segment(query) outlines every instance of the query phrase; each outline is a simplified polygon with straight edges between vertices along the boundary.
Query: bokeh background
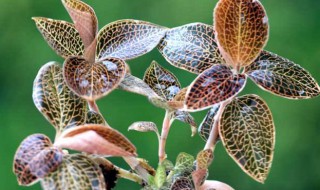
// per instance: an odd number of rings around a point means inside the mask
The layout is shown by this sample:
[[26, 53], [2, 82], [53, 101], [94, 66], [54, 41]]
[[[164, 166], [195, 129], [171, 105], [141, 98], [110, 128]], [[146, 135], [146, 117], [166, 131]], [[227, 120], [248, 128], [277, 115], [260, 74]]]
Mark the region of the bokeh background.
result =
[[[60, 62], [64, 61], [50, 49], [37, 30], [31, 18], [33, 16], [41, 16], [70, 21], [70, 18], [59, 0], [48, 0], [44, 1], [32, 0], [0, 0], [0, 85], [0, 124], [0, 189], [12, 190], [17, 189], [41, 189], [39, 184], [29, 187], [19, 187], [12, 171], [12, 162], [15, 151], [23, 139], [32, 133], [44, 133], [53, 139], [54, 135], [53, 128], [42, 116], [35, 107], [31, 98], [33, 81], [40, 67], [47, 62], [55, 60]], [[276, 143], [274, 160], [270, 174], [265, 184], [259, 184], [246, 175], [227, 154], [220, 143], [217, 147], [215, 154], [215, 159], [210, 169], [210, 179], [216, 179], [227, 183], [239, 190], [256, 189], [284, 189], [288, 190], [303, 189], [320, 189], [320, 118], [320, 98], [296, 101], [281, 98], [263, 91], [249, 81], [244, 93], [255, 93], [264, 98], [273, 112], [276, 128]], [[318, 0], [306, 0], [302, 1], [294, 0], [262, 0], [268, 14], [271, 28], [269, 41], [266, 49], [288, 58], [294, 61], [310, 71], [315, 78], [320, 82], [320, 4]], [[100, 28], [110, 22], [120, 19], [130, 18], [144, 20], [170, 27], [178, 26], [194, 22], [201, 22], [212, 24], [212, 12], [217, 0], [93, 0], [85, 0], [94, 8], [99, 19]], [[140, 120], [153, 121], [160, 126], [164, 115], [164, 111], [151, 105], [145, 97], [117, 90], [97, 102], [100, 109], [110, 125], [125, 134], [137, 146], [139, 155], [149, 160], [154, 167], [157, 163], [157, 143], [156, 136], [152, 133], [127, 132], [127, 127], [132, 123]], [[186, 152], [194, 155], [203, 148], [204, 143], [198, 135], [191, 139], [189, 127], [179, 122], [175, 122], [169, 135], [167, 147], [168, 158], [174, 160], [179, 152]], [[196, 76], [185, 71], [177, 69], [165, 62], [156, 49], [150, 53], [135, 60], [129, 61], [133, 74], [139, 77], [143, 76], [145, 70], [152, 60], [156, 60], [166, 68], [171, 70], [180, 80], [183, 86], [188, 85]], [[139, 185], [120, 179], [116, 189], [139, 189]], [[194, 114], [198, 125], [202, 120], [206, 112], [199, 112]], [[120, 158], [112, 159], [115, 163], [124, 167], [129, 168]]]

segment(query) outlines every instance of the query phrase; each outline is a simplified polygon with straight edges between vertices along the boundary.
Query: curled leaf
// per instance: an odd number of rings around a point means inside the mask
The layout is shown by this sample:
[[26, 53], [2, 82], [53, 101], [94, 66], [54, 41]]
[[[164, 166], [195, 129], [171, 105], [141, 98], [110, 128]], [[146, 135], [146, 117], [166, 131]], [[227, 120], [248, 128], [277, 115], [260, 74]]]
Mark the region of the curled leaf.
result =
[[151, 122], [142, 121], [140, 122], [135, 122], [129, 126], [128, 130], [135, 130], [141, 132], [146, 132], [153, 131], [158, 134], [159, 134], [158, 128], [157, 127], [155, 123]]
[[38, 29], [50, 47], [60, 56], [64, 58], [66, 58], [70, 56], [80, 56], [84, 54], [84, 46], [81, 38], [80, 35], [76, 29], [73, 24], [63, 21], [40, 17], [33, 17], [32, 19], [34, 20]]
[[245, 68], [245, 72], [259, 87], [272, 93], [280, 96], [292, 99], [305, 99], [314, 97], [320, 95], [320, 88], [316, 81], [310, 74], [310, 73], [298, 65], [289, 60], [267, 51], [263, 51], [255, 61], [250, 65]]
[[94, 11], [90, 6], [79, 0], [62, 0], [62, 2], [68, 12], [74, 23], [75, 27], [79, 33], [84, 44], [86, 48], [90, 46], [94, 39], [98, 30], [98, 22]]
[[42, 134], [35, 134], [29, 136], [22, 141], [18, 149], [15, 154], [14, 159], [13, 171], [17, 177], [19, 184], [24, 186], [33, 184], [40, 178], [44, 177], [44, 176], [53, 171], [55, 171], [62, 161], [62, 152], [55, 148], [51, 148], [52, 144], [49, 138]]
[[191, 115], [191, 114], [185, 111], [178, 111], [180, 110], [173, 112], [173, 119], [175, 119], [190, 125], [192, 133], [192, 136], [194, 136], [197, 130], [197, 125], [194, 119]]
[[86, 116], [86, 102], [77, 96], [71, 91], [69, 89], [65, 82], [63, 77], [62, 70], [59, 64], [55, 62], [49, 62], [43, 66], [39, 71], [34, 81], [33, 88], [33, 101], [37, 108], [44, 116], [56, 129], [59, 132], [63, 131], [64, 129], [83, 124], [85, 120]]
[[97, 164], [92, 160], [85, 155], [77, 154], [73, 154], [71, 155], [66, 155], [64, 158], [62, 163], [55, 172], [51, 173], [50, 175], [44, 178], [41, 182], [42, 187], [47, 190], [70, 189], [86, 190], [88, 189], [97, 190], [106, 189], [106, 185], [104, 179], [103, 173]]
[[150, 51], [155, 47], [156, 47], [161, 39], [165, 34], [166, 28], [148, 22], [136, 20], [120, 20], [109, 24], [104, 27], [99, 31], [98, 36], [97, 48], [96, 55], [96, 59], [101, 60], [107, 57], [114, 57], [125, 60], [132, 59], [142, 55]]
[[215, 64], [219, 64], [223, 62], [216, 43], [214, 38], [214, 31], [212, 26], [201, 23], [193, 23], [185, 25], [179, 27], [173, 28], [167, 31], [165, 36], [158, 46], [159, 50], [169, 63], [179, 68], [184, 69], [190, 72], [194, 73], [199, 74], [210, 67]]
[[189, 87], [186, 96], [186, 102], [185, 109], [192, 111], [201, 110], [212, 106], [217, 103], [221, 102], [234, 96], [240, 92], [245, 85], [246, 81], [246, 76], [243, 74], [237, 74], [232, 72], [228, 66], [222, 65], [215, 65], [205, 71], [196, 78]]
[[180, 90], [181, 86], [177, 78], [170, 72], [162, 67], [155, 61], [154, 60], [146, 71], [143, 80], [161, 97], [167, 100], [172, 100]]
[[107, 58], [100, 62], [95, 63], [91, 63], [83, 58], [77, 57], [70, 57], [65, 60], [63, 71], [64, 77], [67, 84], [76, 94], [83, 98], [87, 100], [92, 101], [96, 100], [106, 95], [119, 85], [125, 75], [125, 62], [119, 59], [115, 58]]
[[259, 182], [263, 183], [267, 177], [270, 169], [273, 157], [275, 141], [275, 130], [271, 112], [265, 102], [259, 97], [255, 95], [245, 95], [234, 100], [226, 106], [220, 120], [220, 137], [228, 153], [242, 169], [245, 172], [254, 179]]
[[207, 113], [207, 114], [204, 119], [200, 125], [198, 129], [198, 132], [201, 138], [205, 141], [208, 139], [212, 128], [215, 122], [215, 116], [217, 113], [220, 107], [220, 104], [215, 104]]
[[84, 152], [94, 154], [109, 156], [132, 156], [136, 155], [136, 149], [134, 146], [127, 138], [117, 131], [108, 126], [93, 124], [88, 124], [69, 129], [64, 131], [61, 135], [59, 139], [55, 143], [55, 145], [62, 148], [66, 148]]
[[217, 4], [214, 13], [214, 29], [216, 32], [216, 37], [220, 51], [226, 61], [227, 64], [237, 68], [251, 64], [258, 56], [265, 45], [268, 39], [269, 26], [268, 23], [268, 18], [262, 4], [257, 0], [220, 0]]

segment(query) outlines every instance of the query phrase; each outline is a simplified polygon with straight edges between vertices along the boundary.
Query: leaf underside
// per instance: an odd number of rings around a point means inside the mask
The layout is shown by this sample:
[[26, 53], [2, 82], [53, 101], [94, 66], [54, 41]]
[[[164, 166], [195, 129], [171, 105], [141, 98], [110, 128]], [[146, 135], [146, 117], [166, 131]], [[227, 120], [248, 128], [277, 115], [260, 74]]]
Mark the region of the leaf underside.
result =
[[129, 126], [128, 130], [133, 130], [141, 132], [146, 132], [153, 131], [158, 134], [159, 132], [157, 127], [155, 123], [151, 122], [142, 121], [140, 122], [135, 122]]
[[136, 20], [127, 20], [122, 20], [116, 21], [107, 25], [100, 30], [98, 34], [97, 48], [96, 53], [96, 59], [101, 60], [107, 57], [114, 57], [125, 60], [132, 59], [142, 55], [150, 51], [155, 47], [156, 47], [161, 39], [165, 34], [166, 28], [148, 22]]
[[63, 72], [64, 70], [64, 77], [67, 84], [76, 94], [83, 98], [87, 100], [92, 101], [96, 100], [106, 95], [119, 85], [125, 75], [125, 62], [119, 59], [115, 58], [107, 58], [100, 62], [95, 63], [91, 63], [83, 58], [77, 57], [70, 57], [65, 60]]
[[38, 29], [50, 47], [60, 56], [64, 58], [66, 58], [70, 56], [80, 56], [84, 54], [84, 46], [81, 38], [79, 33], [74, 26], [74, 25], [65, 21], [55, 20], [47, 18], [39, 17], [36, 17], [32, 18], [35, 22]]
[[55, 127], [57, 131], [61, 132], [66, 128], [83, 124], [86, 117], [86, 102], [73, 93], [68, 87], [65, 82], [63, 77], [62, 70], [59, 64], [55, 62], [49, 62], [43, 66], [39, 71], [34, 81], [33, 88], [33, 101], [37, 108], [51, 124]]
[[229, 104], [225, 108], [220, 121], [220, 137], [228, 153], [243, 170], [247, 174], [259, 182], [263, 183], [267, 177], [270, 169], [273, 157], [275, 141], [275, 132], [274, 125], [271, 113], [266, 103], [261, 98], [256, 95], [246, 95], [235, 99]]
[[210, 67], [215, 64], [220, 64], [224, 62], [216, 44], [215, 40], [214, 31], [212, 26], [201, 23], [193, 23], [185, 25], [179, 27], [173, 28], [167, 31], [165, 36], [160, 43], [158, 47], [159, 50], [168, 62], [174, 66], [188, 71], [194, 73], [199, 74]]
[[192, 111], [201, 110], [212, 106], [215, 104], [225, 100], [234, 96], [241, 91], [245, 84], [246, 80], [246, 76], [243, 74], [234, 74], [230, 69], [230, 68], [224, 65], [215, 65], [205, 71], [196, 78], [189, 87], [186, 96], [186, 106], [185, 104], [186, 109]]
[[160, 66], [157, 62], [153, 61], [146, 71], [144, 76], [144, 80], [153, 90], [156, 93], [161, 97], [167, 100], [168, 101], [172, 100], [180, 90], [181, 86], [178, 80], [172, 73]]
[[237, 68], [251, 64], [257, 57], [267, 42], [269, 29], [268, 18], [262, 4], [257, 0], [220, 0], [216, 6], [214, 13], [214, 28], [216, 32], [216, 37], [220, 51], [226, 61], [227, 64]]
[[220, 107], [220, 104], [215, 104], [207, 113], [204, 119], [200, 125], [198, 129], [198, 132], [201, 138], [205, 141], [207, 141], [209, 137], [212, 127], [213, 126], [215, 122], [215, 118], [214, 118], [218, 111]]
[[298, 65], [289, 60], [267, 51], [263, 51], [255, 61], [250, 65], [245, 68], [245, 73], [259, 86], [263, 89], [280, 96], [292, 99], [305, 99], [315, 97], [320, 94], [320, 90], [319, 86], [314, 78], [310, 74], [310, 73]]
[[44, 189], [49, 190], [71, 189], [88, 190], [86, 189], [97, 190], [106, 189], [105, 184], [104, 178], [102, 172], [97, 164], [92, 160], [85, 155], [77, 154], [73, 154], [71, 155], [66, 155], [62, 163], [57, 170], [46, 177], [41, 181], [41, 184]]

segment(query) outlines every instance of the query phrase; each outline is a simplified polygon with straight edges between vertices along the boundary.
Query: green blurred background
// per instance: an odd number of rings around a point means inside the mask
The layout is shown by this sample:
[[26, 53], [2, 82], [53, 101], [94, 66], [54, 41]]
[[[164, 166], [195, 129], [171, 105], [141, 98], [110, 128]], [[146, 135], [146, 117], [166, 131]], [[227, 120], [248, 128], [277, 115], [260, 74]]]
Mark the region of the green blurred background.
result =
[[[70, 18], [59, 0], [38, 1], [34, 0], [0, 0], [0, 43], [1, 53], [0, 76], [1, 85], [0, 94], [1, 147], [0, 160], [0, 189], [41, 189], [39, 184], [29, 187], [19, 187], [12, 171], [12, 161], [15, 151], [23, 139], [32, 133], [43, 133], [54, 138], [54, 130], [36, 109], [31, 98], [33, 81], [40, 67], [50, 60], [64, 61], [50, 49], [37, 30], [31, 18], [33, 16], [41, 16], [70, 21]], [[273, 112], [276, 128], [276, 143], [274, 160], [270, 174], [265, 184], [259, 184], [246, 175], [241, 170], [226, 153], [221, 144], [216, 148], [215, 159], [210, 169], [210, 179], [216, 179], [227, 183], [239, 190], [256, 189], [306, 189], [311, 190], [320, 188], [320, 119], [320, 98], [309, 100], [294, 101], [280, 98], [263, 91], [249, 81], [244, 93], [256, 93], [264, 98]], [[266, 49], [293, 60], [311, 72], [316, 79], [320, 82], [320, 38], [320, 4], [318, 0], [307, 0], [303, 1], [293, 0], [262, 0], [268, 14], [271, 27], [270, 38]], [[130, 18], [144, 20], [166, 26], [172, 27], [194, 22], [201, 22], [212, 24], [212, 12], [217, 0], [95, 0], [85, 0], [94, 8], [99, 19], [100, 28], [110, 22], [120, 19]], [[132, 123], [140, 120], [153, 121], [160, 126], [164, 115], [164, 111], [151, 105], [145, 97], [117, 90], [97, 102], [101, 110], [110, 125], [125, 134], [137, 146], [139, 155], [149, 160], [154, 167], [157, 163], [157, 143], [156, 136], [151, 133], [128, 132], [127, 127]], [[183, 151], [194, 155], [203, 148], [204, 143], [198, 135], [191, 139], [189, 127], [179, 122], [175, 122], [169, 135], [167, 147], [168, 158], [174, 160], [178, 153]], [[151, 53], [129, 62], [134, 75], [141, 77], [152, 60], [156, 60], [161, 64], [176, 74], [183, 86], [188, 85], [196, 76], [175, 68], [165, 62], [158, 52], [154, 49]], [[117, 189], [140, 189], [135, 183], [119, 180]], [[198, 125], [202, 120], [205, 112], [194, 113]], [[124, 167], [128, 168], [120, 158], [115, 158], [115, 163]]]

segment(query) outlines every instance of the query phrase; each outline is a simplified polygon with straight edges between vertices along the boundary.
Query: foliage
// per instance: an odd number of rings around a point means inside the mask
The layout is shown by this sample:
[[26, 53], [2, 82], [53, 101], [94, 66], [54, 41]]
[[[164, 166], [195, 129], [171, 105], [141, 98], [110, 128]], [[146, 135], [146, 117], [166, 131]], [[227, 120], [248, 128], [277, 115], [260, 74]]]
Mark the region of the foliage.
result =
[[[248, 77], [264, 90], [283, 97], [293, 99], [308, 99], [320, 95], [320, 87], [312, 76], [304, 69], [291, 61], [263, 49], [267, 42], [269, 34], [268, 18], [262, 4], [257, 0], [220, 0], [214, 11], [214, 25], [192, 23], [171, 29], [148, 22], [135, 20], [119, 20], [106, 25], [99, 31], [97, 18], [94, 11], [90, 6], [79, 0], [61, 0], [74, 23], [40, 17], [33, 18], [39, 31], [52, 49], [65, 60], [62, 67], [56, 62], [49, 62], [40, 69], [33, 85], [33, 100], [37, 108], [56, 130], [56, 136], [53, 142], [44, 134], [34, 134], [27, 137], [20, 145], [14, 158], [13, 171], [16, 175], [20, 185], [30, 185], [40, 180], [43, 189], [112, 189], [116, 184], [117, 178], [121, 177], [137, 182], [146, 190], [151, 189], [215, 189], [228, 190], [233, 189], [228, 185], [217, 181], [207, 180], [209, 168], [214, 158], [214, 150], [219, 138], [229, 154], [245, 173], [257, 181], [262, 183], [266, 180], [272, 164], [275, 142], [275, 127], [270, 109], [262, 98], [253, 94], [236, 97], [244, 88]], [[120, 89], [146, 96], [152, 104], [165, 110], [165, 115], [160, 134], [157, 124], [147, 121], [134, 122], [128, 129], [142, 132], [155, 132], [159, 141], [159, 164], [155, 170], [147, 161], [138, 157], [136, 147], [122, 134], [111, 127], [100, 113], [96, 101], [116, 89]], [[172, 122], [177, 119], [191, 126], [192, 136], [196, 133], [197, 124], [189, 112], [199, 111], [207, 108], [211, 108], [198, 129], [200, 135], [206, 142], [204, 149], [199, 152], [196, 158], [186, 153], [180, 153], [174, 164], [166, 158], [165, 145]], [[149, 52], [156, 47], [170, 64], [198, 75], [190, 85], [183, 88], [175, 75], [154, 61], [146, 71], [143, 80], [132, 75], [126, 60], [133, 59]], [[109, 156], [122, 157], [131, 168], [133, 173], [118, 167], [105, 158]], [[66, 149], [79, 151], [71, 155]]]

